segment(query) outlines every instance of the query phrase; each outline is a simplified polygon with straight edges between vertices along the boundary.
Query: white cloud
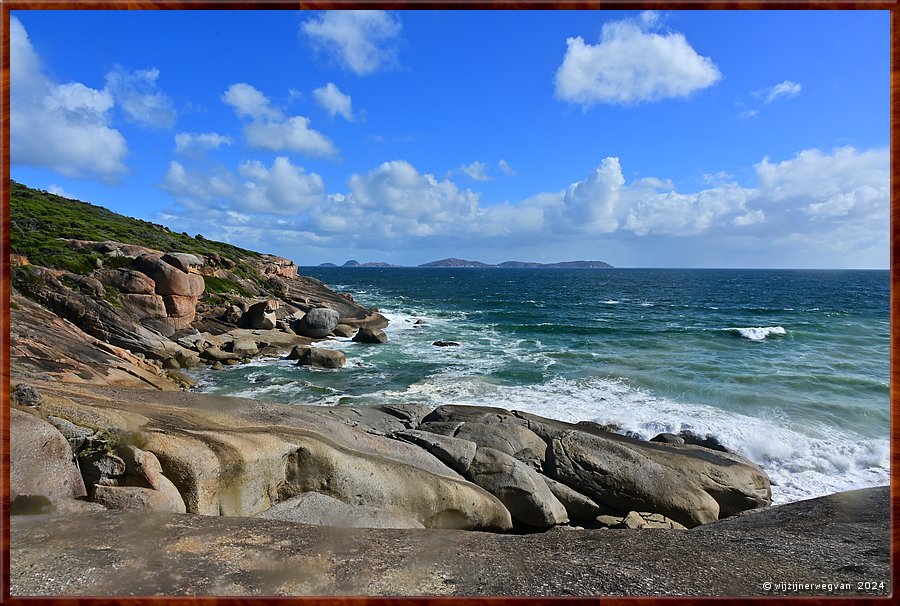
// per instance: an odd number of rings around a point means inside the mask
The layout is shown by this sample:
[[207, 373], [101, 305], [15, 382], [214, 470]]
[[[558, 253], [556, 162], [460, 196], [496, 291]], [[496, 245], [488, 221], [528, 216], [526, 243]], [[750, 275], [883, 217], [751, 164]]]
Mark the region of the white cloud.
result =
[[642, 17], [638, 21], [628, 20], [608, 22], [603, 26], [599, 44], [587, 44], [582, 37], [567, 38], [567, 50], [556, 75], [556, 95], [559, 99], [581, 105], [585, 109], [598, 103], [617, 104], [633, 104], [670, 98], [686, 97], [715, 83], [722, 77], [719, 70], [710, 58], [699, 55], [682, 34], [675, 32], [661, 34], [647, 31], [658, 23], [658, 17], [654, 12], [652, 17]]
[[110, 126], [110, 110], [115, 104], [108, 91], [92, 89], [79, 82], [56, 84], [43, 73], [39, 58], [20, 19], [10, 16], [10, 159], [12, 164], [46, 167], [68, 177], [78, 178], [97, 177], [106, 181], [113, 181], [126, 170], [124, 159], [127, 153], [127, 143], [121, 133]]
[[[445, 250], [456, 247], [460, 252], [486, 246], [508, 249], [539, 238], [542, 246], [590, 249], [597, 244], [614, 241], [660, 254], [656, 238], [679, 238], [681, 243], [665, 242], [700, 255], [703, 250], [734, 252], [734, 258], [779, 259], [781, 264], [822, 265], [831, 253], [839, 253], [840, 264], [877, 266], [878, 250], [888, 251], [889, 201], [889, 151], [844, 148], [828, 152], [809, 149], [778, 163], [765, 158], [756, 166], [757, 182], [753, 187], [737, 185], [729, 173], [711, 173], [710, 186], [695, 192], [678, 190], [672, 181], [651, 176], [627, 182], [618, 158], [607, 157], [583, 178], [561, 191], [541, 193], [517, 202], [487, 204], [478, 193], [420, 171], [405, 160], [387, 161], [368, 173], [351, 175], [345, 191], [327, 193], [318, 175], [308, 174], [282, 157], [270, 167], [254, 161], [241, 164], [236, 174], [195, 174], [173, 162], [163, 187], [192, 199], [193, 219], [224, 223], [231, 235], [271, 228], [282, 234], [316, 234], [316, 246], [338, 250]], [[696, 263], [708, 263], [711, 259], [697, 258]], [[242, 219], [254, 211], [252, 222]]]
[[330, 82], [323, 87], [318, 88], [313, 91], [314, 98], [319, 105], [328, 111], [330, 116], [341, 115], [348, 121], [354, 121], [351, 96], [343, 93], [334, 83]]
[[214, 150], [224, 145], [231, 145], [232, 141], [230, 137], [213, 132], [207, 133], [196, 133], [183, 132], [175, 134], [175, 149], [176, 153], [187, 155], [197, 155], [209, 150]]
[[366, 75], [396, 64], [397, 42], [402, 27], [399, 19], [390, 13], [378, 10], [331, 10], [322, 12], [301, 23], [300, 30], [310, 41], [313, 47], [328, 54], [343, 67], [358, 75]]
[[249, 117], [255, 119], [262, 119], [279, 120], [283, 118], [281, 111], [273, 107], [270, 100], [262, 93], [251, 85], [244, 83], [235, 83], [230, 86], [222, 96], [223, 101], [234, 108], [239, 117]]
[[562, 224], [568, 228], [597, 233], [607, 233], [615, 231], [619, 227], [618, 210], [620, 191], [625, 183], [618, 158], [608, 157], [583, 180], [573, 183], [565, 190], [559, 215]]
[[116, 66], [113, 70], [106, 75], [106, 89], [118, 102], [128, 120], [143, 126], [159, 128], [170, 128], [175, 125], [176, 113], [172, 100], [159, 90], [156, 83], [159, 77], [159, 69], [148, 69], [129, 72], [120, 66]]
[[780, 98], [788, 98], [796, 96], [801, 92], [802, 86], [798, 83], [786, 80], [774, 86], [761, 91], [760, 94], [764, 95], [764, 101], [767, 105]]
[[213, 202], [226, 205], [227, 211], [285, 215], [291, 215], [306, 212], [325, 201], [325, 188], [321, 176], [315, 173], [307, 173], [302, 167], [293, 165], [287, 157], [277, 157], [270, 168], [258, 161], [245, 161], [239, 165], [237, 175], [226, 170], [213, 174], [187, 170], [180, 162], [172, 161], [160, 186], [190, 208], [198, 209], [202, 214], [208, 207], [200, 202]]
[[255, 148], [278, 152], [283, 151], [295, 151], [320, 157], [336, 155], [338, 150], [326, 136], [310, 127], [310, 120], [304, 116], [285, 117], [280, 110], [274, 108], [270, 100], [262, 93], [249, 84], [238, 83], [230, 86], [223, 96], [223, 101], [234, 108], [239, 117], [248, 117], [253, 119], [243, 127], [244, 137], [248, 144]]
[[479, 161], [475, 161], [468, 165], [462, 165], [448, 173], [448, 177], [455, 174], [462, 174], [467, 176], [474, 181], [486, 181], [490, 180], [490, 176], [487, 173], [487, 165]]
[[251, 122], [244, 127], [244, 136], [248, 143], [255, 148], [273, 151], [297, 151], [313, 156], [329, 156], [337, 153], [337, 149], [330, 140], [321, 133], [310, 128], [310, 122], [306, 117], [296, 116], [281, 122]]
[[507, 176], [513, 176], [517, 173], [515, 171], [509, 164], [505, 159], [500, 159], [498, 163], [499, 169]]

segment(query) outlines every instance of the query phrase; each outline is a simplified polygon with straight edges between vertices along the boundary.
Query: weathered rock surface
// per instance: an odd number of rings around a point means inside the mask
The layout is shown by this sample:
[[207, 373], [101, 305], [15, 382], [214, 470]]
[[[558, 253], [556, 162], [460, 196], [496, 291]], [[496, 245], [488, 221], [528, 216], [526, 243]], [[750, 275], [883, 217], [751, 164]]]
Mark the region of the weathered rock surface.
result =
[[346, 362], [346, 357], [342, 352], [335, 350], [313, 347], [308, 347], [299, 353], [297, 365], [324, 368], [340, 368], [344, 366]]
[[94, 502], [98, 503], [109, 509], [120, 509], [144, 511], [164, 511], [176, 513], [185, 513], [185, 505], [176, 488], [164, 478], [167, 483], [163, 484], [160, 490], [131, 486], [115, 486], [97, 485], [92, 498]]
[[643, 529], [653, 529], [686, 530], [684, 526], [660, 514], [645, 512], [638, 512], [632, 511], [624, 516], [601, 515], [596, 518], [599, 527], [617, 529], [628, 529], [632, 530]]
[[[821, 585], [824, 579], [874, 579], [874, 589], [860, 589], [855, 582], [840, 596], [886, 596], [891, 594], [889, 487], [879, 487], [764, 509], [686, 531], [628, 531], [594, 530], [507, 535], [428, 529], [342, 529], [255, 518], [218, 518], [146, 512], [109, 511], [67, 516], [12, 516], [10, 523], [10, 590], [12, 595], [279, 595], [634, 596], [737, 596], [836, 595]], [[816, 587], [788, 593], [765, 588], [774, 579]]]
[[543, 528], [567, 522], [568, 518], [565, 508], [552, 493], [538, 473], [520, 461], [498, 450], [479, 447], [467, 472], [467, 477], [492, 494], [498, 497], [510, 512], [514, 519], [533, 527]]
[[336, 336], [347, 338], [352, 338], [357, 333], [358, 329], [345, 324], [338, 324], [331, 332]]
[[269, 299], [251, 305], [241, 317], [238, 323], [241, 327], [253, 329], [270, 330], [275, 328], [277, 320], [276, 315], [276, 311], [278, 307], [277, 301]]
[[562, 483], [545, 476], [541, 476], [554, 496], [562, 503], [566, 510], [570, 521], [577, 522], [577, 521], [584, 522], [594, 520], [603, 513], [604, 509], [591, 499]]
[[300, 335], [312, 338], [323, 338], [329, 335], [340, 322], [341, 318], [338, 312], [331, 308], [323, 307], [310, 309], [293, 327], [295, 332]]
[[12, 389], [10, 395], [11, 401], [21, 406], [34, 407], [39, 405], [42, 399], [39, 391], [32, 385], [25, 383], [20, 383]]
[[425, 528], [422, 524], [413, 518], [371, 507], [350, 505], [332, 497], [314, 492], [308, 492], [279, 503], [258, 515], [258, 517], [320, 526], [328, 526], [346, 528]]
[[[344, 407], [295, 406], [190, 393], [164, 393], [139, 390], [80, 389], [42, 386], [52, 397], [43, 405], [50, 414], [66, 418], [78, 425], [110, 428], [139, 440], [140, 450], [155, 454], [163, 474], [176, 486], [188, 512], [210, 515], [254, 515], [290, 497], [314, 490], [355, 506], [373, 507], [415, 519], [424, 526], [481, 529], [507, 529], [512, 525], [509, 513], [498, 499], [460, 476], [423, 448], [385, 436], [387, 432], [405, 429], [401, 419], [379, 410]], [[120, 485], [137, 483], [128, 477], [142, 475], [131, 471], [118, 481]], [[130, 457], [121, 450], [123, 461]]]
[[19, 495], [45, 497], [51, 502], [61, 499], [84, 496], [86, 492], [82, 478], [76, 466], [73, 454], [68, 441], [54, 426], [36, 416], [12, 407], [9, 411], [10, 419], [10, 501], [15, 501]]
[[423, 448], [436, 457], [442, 462], [459, 473], [464, 474], [468, 471], [475, 456], [477, 446], [473, 441], [428, 432], [409, 429], [394, 431], [391, 437], [408, 441]]
[[368, 327], [361, 327], [353, 338], [354, 342], [374, 344], [388, 343], [388, 338], [384, 331], [379, 329], [375, 329]]

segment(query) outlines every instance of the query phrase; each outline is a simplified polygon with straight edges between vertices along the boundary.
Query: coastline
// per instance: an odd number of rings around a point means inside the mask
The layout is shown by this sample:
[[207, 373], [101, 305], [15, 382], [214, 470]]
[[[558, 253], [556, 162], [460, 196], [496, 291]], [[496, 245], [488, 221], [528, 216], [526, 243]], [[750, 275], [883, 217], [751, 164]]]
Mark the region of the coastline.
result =
[[[589, 553], [629, 546], [644, 567], [667, 559], [659, 553], [718, 543], [718, 561], [736, 550], [722, 539], [751, 546], [761, 539], [770, 553], [768, 574], [796, 573], [767, 532], [807, 534], [815, 550], [830, 550], [827, 537], [796, 523], [789, 511], [822, 510], [831, 534], [859, 543], [862, 531], [879, 533], [888, 524], [883, 488], [870, 491], [864, 500], [833, 497], [856, 512], [878, 501], [878, 515], [845, 525], [844, 510], [804, 502], [772, 507], [770, 478], [759, 466], [705, 434], [660, 432], [644, 439], [582, 417], [568, 423], [532, 413], [497, 407], [415, 403], [414, 398], [363, 406], [286, 404], [192, 392], [191, 368], [221, 369], [268, 357], [327, 370], [348, 364], [347, 355], [321, 343], [338, 335], [344, 345], [368, 352], [387, 351], [389, 316], [301, 275], [291, 261], [269, 256], [241, 258], [241, 266], [217, 254], [168, 253], [115, 242], [68, 241], [74, 251], [96, 251], [126, 266], [94, 269], [86, 275], [36, 266], [19, 257], [11, 306], [11, 501], [16, 592], [117, 594], [130, 591], [101, 573], [76, 588], [57, 560], [31, 550], [25, 537], [41, 535], [60, 552], [83, 549], [98, 523], [117, 528], [83, 563], [102, 556], [117, 570], [136, 558], [130, 547], [134, 531], [158, 539], [160, 548], [150, 569], [182, 567], [184, 554], [198, 554], [182, 531], [204, 535], [224, 553], [250, 548], [267, 561], [281, 557], [270, 545], [269, 531], [304, 537], [318, 545], [327, 537], [374, 546], [432, 536], [471, 547], [470, 555], [499, 549], [500, 561], [512, 561], [524, 547], [555, 552], [571, 548], [574, 557], [607, 570], [612, 564]], [[482, 580], [474, 585], [446, 575], [440, 583], [409, 568], [425, 554], [392, 567], [390, 587], [360, 577], [355, 584], [329, 562], [346, 562], [331, 554], [313, 586], [290, 575], [250, 582], [243, 565], [234, 563], [230, 582], [177, 586], [178, 593], [390, 593], [474, 595], [478, 592], [547, 595], [672, 592], [678, 574], [659, 579], [657, 586], [590, 582], [562, 571], [547, 575], [553, 581], [537, 585], [529, 578], [503, 587]], [[466, 352], [448, 339], [431, 342], [430, 332], [409, 321], [444, 360]], [[242, 545], [230, 543], [215, 520], [227, 520], [257, 537]], [[465, 550], [452, 557], [433, 556], [437, 569], [462, 566]], [[821, 569], [834, 573], [856, 565], [850, 552], [838, 564], [830, 558]], [[881, 575], [887, 552], [877, 543], [872, 573]], [[218, 566], [200, 557], [196, 573]], [[741, 519], [765, 520], [765, 532]], [[681, 591], [695, 595], [699, 586], [688, 582]], [[756, 593], [743, 584], [729, 591]], [[148, 593], [163, 591], [145, 582]]]

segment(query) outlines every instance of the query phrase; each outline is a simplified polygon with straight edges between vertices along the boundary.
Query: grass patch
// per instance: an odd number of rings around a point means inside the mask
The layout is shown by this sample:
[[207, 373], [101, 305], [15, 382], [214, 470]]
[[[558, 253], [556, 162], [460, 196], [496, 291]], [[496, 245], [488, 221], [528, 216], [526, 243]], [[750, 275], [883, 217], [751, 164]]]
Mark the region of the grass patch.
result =
[[253, 295], [240, 284], [234, 281], [224, 278], [219, 278], [211, 276], [203, 276], [205, 284], [205, 290], [212, 294], [234, 294], [245, 297], [250, 297]]
[[200, 255], [215, 253], [236, 260], [244, 258], [260, 258], [259, 253], [239, 248], [232, 245], [172, 231], [164, 226], [119, 215], [101, 207], [65, 198], [43, 191], [33, 189], [11, 180], [10, 185], [10, 253], [26, 256], [32, 264], [65, 270], [84, 275], [93, 270], [95, 258], [102, 258], [105, 267], [116, 267], [116, 260], [102, 256], [91, 250], [73, 250], [62, 239], [73, 239], [99, 241], [110, 240], [143, 246], [165, 251], [185, 252]]

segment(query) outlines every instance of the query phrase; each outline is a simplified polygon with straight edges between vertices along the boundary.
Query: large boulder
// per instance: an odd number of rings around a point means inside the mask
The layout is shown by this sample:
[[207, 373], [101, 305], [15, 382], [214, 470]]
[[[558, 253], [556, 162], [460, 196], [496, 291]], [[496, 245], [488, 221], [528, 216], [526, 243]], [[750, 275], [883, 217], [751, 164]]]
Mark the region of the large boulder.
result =
[[239, 356], [244, 357], [252, 356], [257, 354], [259, 350], [257, 343], [252, 339], [244, 337], [236, 339], [230, 343], [230, 348], [231, 352]]
[[155, 283], [155, 293], [161, 295], [176, 295], [194, 298], [196, 300], [203, 292], [205, 288], [205, 283], [201, 275], [194, 273], [189, 273], [163, 260], [163, 256], [157, 253], [150, 253], [139, 256], [134, 262], [134, 267], [152, 279]]
[[340, 316], [337, 311], [330, 308], [322, 307], [311, 309], [298, 321], [291, 326], [297, 334], [312, 338], [323, 338], [329, 335], [340, 322]]
[[54, 426], [36, 416], [11, 407], [9, 411], [10, 419], [10, 449], [9, 453], [10, 469], [9, 501], [15, 501], [18, 495], [47, 498], [51, 503], [58, 500], [78, 497], [87, 495], [84, 483], [76, 465], [69, 442]]
[[[574, 449], [598, 453], [602, 452], [606, 462], [592, 474], [583, 469], [579, 476], [594, 475], [601, 483], [605, 478], [615, 485], [614, 477], [631, 476], [637, 500], [630, 505], [620, 499], [618, 503], [606, 502], [571, 476], [558, 478], [550, 469], [549, 452], [547, 474], [594, 498], [601, 505], [605, 504], [621, 511], [648, 511], [661, 513], [689, 527], [698, 524], [771, 504], [771, 490], [769, 478], [758, 465], [737, 454], [694, 445], [681, 445], [645, 441], [613, 433], [587, 425], [577, 425], [543, 418], [532, 414], [517, 411], [512, 414], [547, 442], [555, 444], [561, 440], [559, 447], [564, 450], [565, 442], [581, 443]], [[646, 494], [636, 487], [643, 484], [645, 489], [652, 492], [652, 485], [657, 482], [671, 492], [674, 488], [694, 494], [695, 498], [706, 503], [693, 515], [676, 514], [670, 515], [661, 509], [643, 505]], [[716, 503], [714, 509], [706, 498], [697, 494], [698, 488]], [[615, 474], [605, 476], [600, 469], [619, 469]], [[716, 518], [709, 519], [713, 509], [717, 510]], [[653, 465], [642, 466], [647, 460]], [[682, 505], [687, 505], [687, 501], [682, 498]]]
[[115, 270], [103, 270], [94, 273], [95, 277], [103, 284], [115, 288], [123, 294], [132, 294], [149, 295], [155, 293], [155, 282], [149, 277], [143, 273], [138, 271], [123, 268]]
[[694, 478], [687, 474], [682, 474], [656, 461], [639, 448], [578, 431], [572, 431], [553, 439], [548, 454], [546, 471], [548, 475], [570, 486], [574, 486], [600, 504], [622, 511], [648, 511], [660, 513], [690, 528], [719, 519], [719, 505]]
[[552, 493], [539, 474], [527, 465], [504, 453], [490, 448], [478, 448], [467, 474], [472, 481], [500, 499], [515, 520], [530, 526], [544, 528], [568, 522], [567, 510]]
[[366, 506], [350, 505], [332, 497], [314, 492], [308, 492], [278, 503], [271, 508], [257, 515], [259, 517], [320, 526], [328, 526], [350, 528], [425, 528], [422, 524], [411, 517]]
[[576, 521], [585, 522], [595, 520], [597, 516], [602, 515], [606, 510], [600, 507], [598, 504], [588, 497], [567, 486], [548, 477], [541, 476], [551, 491], [564, 506], [568, 514], [570, 521]]
[[165, 318], [168, 312], [162, 296], [154, 294], [149, 294], [123, 293], [118, 296], [118, 300], [124, 309], [139, 319], [158, 318]]
[[246, 312], [242, 315], [239, 321], [239, 325], [246, 328], [261, 330], [273, 330], [276, 326], [276, 311], [278, 307], [278, 302], [273, 299], [269, 299], [255, 303], [250, 306]]
[[491, 529], [511, 529], [510, 513], [498, 499], [471, 483], [437, 475], [410, 465], [398, 465], [397, 461], [351, 451], [322, 440], [303, 440], [288, 459], [285, 483], [280, 488], [285, 497], [312, 491], [329, 495], [349, 504], [370, 507], [411, 517], [428, 528]]
[[498, 419], [498, 422], [487, 423], [465, 422], [455, 430], [455, 437], [475, 442], [480, 448], [485, 447], [498, 450], [528, 464], [537, 469], [541, 468], [546, 457], [547, 445], [539, 436], [524, 426], [514, 422], [504, 422]]
[[186, 513], [185, 505], [176, 488], [163, 476], [165, 483], [160, 490], [133, 486], [115, 486], [99, 485], [95, 486], [92, 500], [109, 509], [164, 511], [178, 513]]
[[310, 347], [305, 349], [301, 352], [297, 362], [297, 366], [310, 366], [322, 368], [340, 368], [344, 366], [346, 362], [346, 357], [342, 352], [335, 350], [320, 348]]
[[367, 327], [361, 327], [352, 339], [354, 342], [378, 344], [385, 343], [388, 341], [388, 337], [384, 331], [380, 329], [375, 329]]
[[188, 253], [167, 253], [163, 255], [162, 260], [171, 265], [185, 272], [189, 272], [191, 267], [195, 267], [204, 265], [204, 261], [196, 255]]
[[422, 447], [449, 467], [462, 474], [467, 472], [476, 454], [477, 446], [473, 441], [422, 431], [410, 429], [404, 430], [396, 431], [390, 436], [399, 439], [404, 440]]

